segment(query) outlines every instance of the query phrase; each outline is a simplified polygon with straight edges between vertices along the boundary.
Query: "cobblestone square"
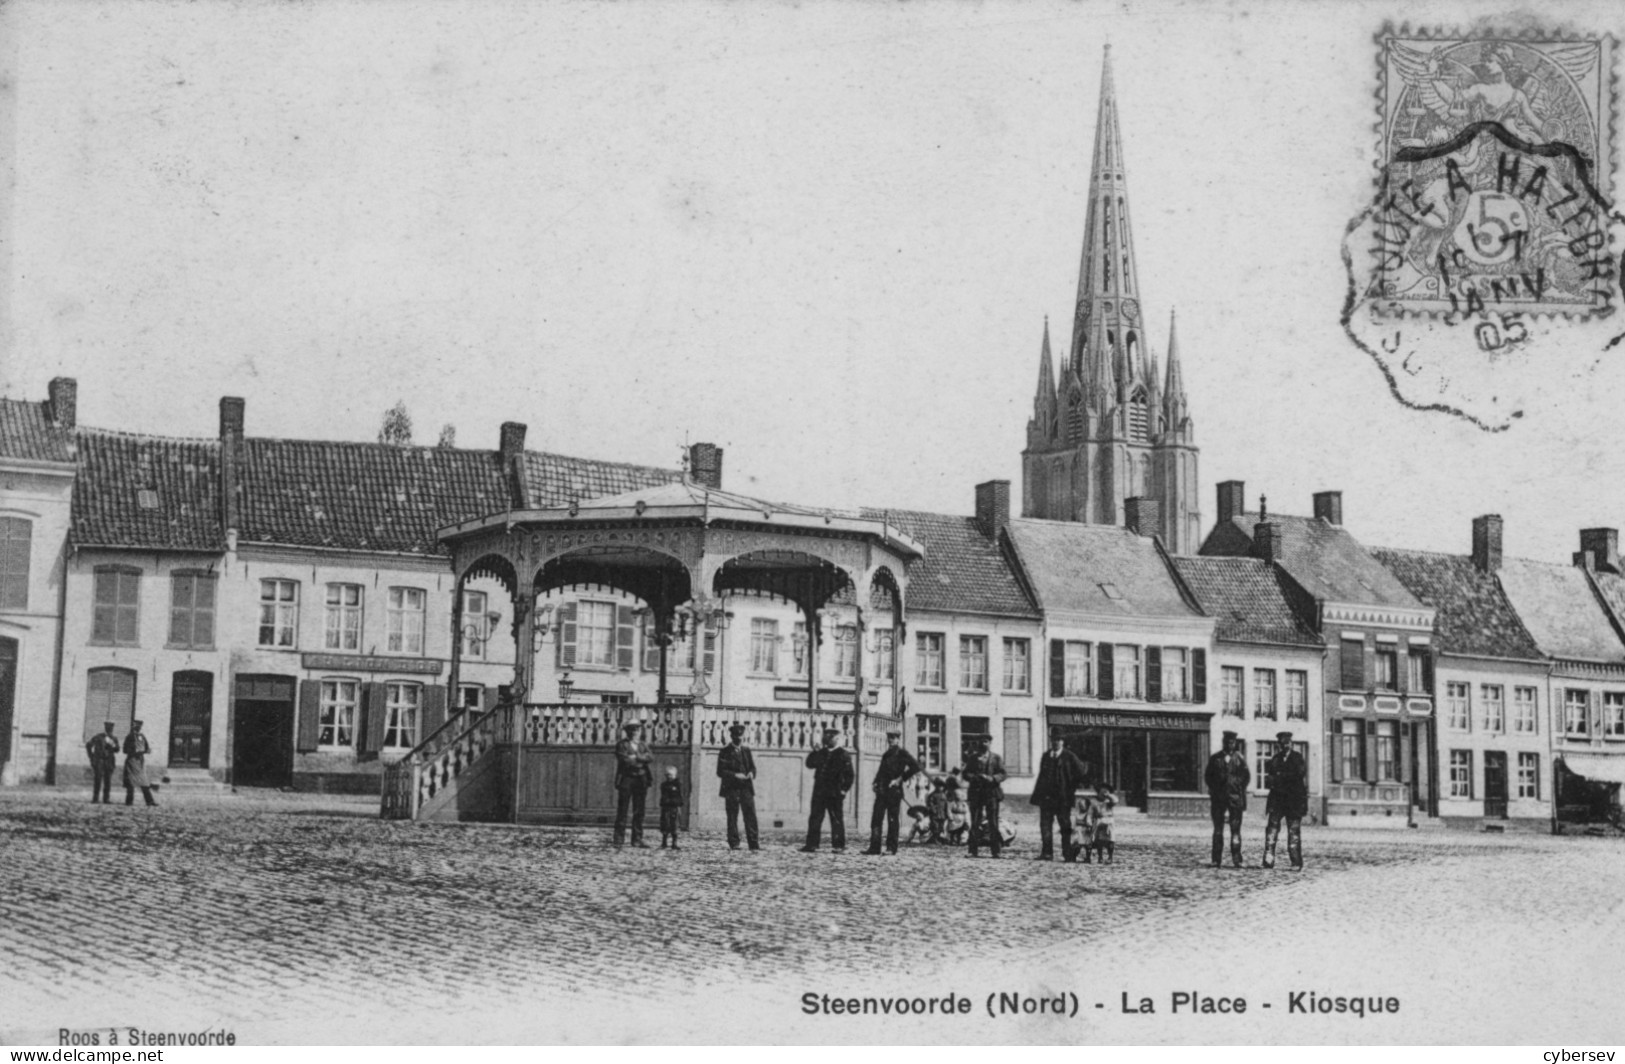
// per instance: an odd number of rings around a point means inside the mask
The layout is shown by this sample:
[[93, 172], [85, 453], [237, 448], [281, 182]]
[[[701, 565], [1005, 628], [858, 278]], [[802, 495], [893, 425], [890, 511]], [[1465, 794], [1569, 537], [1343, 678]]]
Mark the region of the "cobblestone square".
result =
[[[1613, 838], [1305, 829], [1306, 870], [1260, 870], [1262, 817], [1249, 819], [1246, 869], [1206, 867], [1206, 824], [1125, 822], [1113, 866], [1036, 863], [1032, 822], [1018, 819], [1018, 840], [1002, 861], [968, 860], [962, 848], [908, 847], [896, 859], [834, 854], [802, 855], [792, 833], [770, 834], [761, 853], [729, 852], [719, 836], [685, 836], [681, 851], [610, 849], [605, 829], [524, 829], [377, 821], [372, 802], [270, 794], [165, 803], [157, 809], [93, 806], [79, 794], [26, 789], [0, 795], [0, 1041], [56, 1041], [58, 1029], [91, 1030], [233, 1030], [242, 1042], [767, 1041], [970, 1041], [1563, 1042], [1620, 1040], [1623, 841]], [[806, 1015], [802, 996], [970, 999], [970, 1016]], [[1402, 1009], [1391, 1016], [1306, 1015], [1290, 1011], [1290, 993], [1399, 997]], [[1173, 994], [1247, 998], [1246, 1015], [1169, 1013]], [[1077, 1003], [1077, 1016], [997, 1012], [998, 994]], [[1155, 1013], [1125, 1012], [1150, 997]]]

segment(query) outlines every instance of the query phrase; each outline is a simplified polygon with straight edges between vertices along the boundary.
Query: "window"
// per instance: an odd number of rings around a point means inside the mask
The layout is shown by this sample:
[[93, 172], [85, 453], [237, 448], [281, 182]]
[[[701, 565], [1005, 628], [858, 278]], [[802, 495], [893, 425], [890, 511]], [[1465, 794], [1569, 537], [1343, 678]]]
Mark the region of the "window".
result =
[[266, 579], [261, 582], [258, 646], [266, 647], [279, 647], [294, 648], [297, 644], [298, 596], [298, 583], [290, 580]]
[[1472, 799], [1472, 752], [1467, 750], [1451, 750], [1449, 768], [1449, 796], [1454, 799]]
[[1306, 671], [1298, 670], [1286, 670], [1285, 675], [1286, 719], [1304, 721], [1308, 720], [1308, 675]]
[[939, 633], [918, 633], [917, 638], [917, 675], [916, 682], [919, 687], [940, 689], [945, 686], [943, 651], [943, 635]]
[[1500, 685], [1484, 684], [1480, 688], [1480, 718], [1482, 731], [1495, 733], [1505, 732], [1504, 688]]
[[[1259, 740], [1254, 743], [1255, 751], [1255, 762], [1251, 787], [1255, 790], [1263, 791], [1268, 789], [1270, 784], [1268, 768], [1268, 763], [1276, 752], [1277, 744], [1274, 740]], [[1309, 744], [1305, 742], [1293, 742], [1292, 746], [1304, 759], [1307, 768], [1309, 753]]]
[[988, 690], [987, 639], [981, 636], [961, 636], [959, 640], [959, 689], [969, 691], [984, 691]]
[[1605, 739], [1625, 739], [1625, 693], [1609, 692], [1604, 695], [1602, 735]]
[[917, 735], [917, 757], [924, 771], [940, 771], [944, 769], [944, 745], [945, 717], [940, 715], [920, 715], [916, 717]]
[[411, 748], [417, 744], [419, 716], [422, 689], [418, 684], [400, 683], [388, 683], [386, 687], [385, 725], [383, 743], [384, 748]]
[[808, 670], [808, 641], [807, 630], [805, 621], [798, 621], [794, 623], [792, 634], [792, 675], [798, 677], [806, 677]]
[[31, 521], [13, 517], [0, 517], [0, 609], [26, 609], [28, 605], [28, 590], [31, 555]]
[[1376, 684], [1377, 689], [1390, 691], [1397, 690], [1397, 651], [1390, 649], [1380, 649], [1375, 652]]
[[479, 684], [465, 684], [459, 686], [456, 711], [464, 713], [478, 713], [484, 711], [484, 687]]
[[103, 732], [105, 722], [114, 722], [116, 735], [122, 736], [127, 733], [134, 714], [136, 675], [135, 671], [119, 668], [95, 668], [87, 672], [87, 693], [84, 724], [85, 740]]
[[1092, 690], [1092, 665], [1091, 644], [1087, 642], [1069, 641], [1065, 644], [1064, 655], [1065, 697], [1078, 697], [1090, 694]]
[[1357, 719], [1343, 719], [1338, 722], [1339, 726], [1338, 742], [1339, 778], [1345, 780], [1361, 780], [1365, 779], [1364, 722]]
[[168, 644], [172, 646], [199, 649], [211, 649], [214, 643], [216, 592], [216, 578], [210, 573], [175, 573], [171, 579], [171, 602]]
[[1164, 648], [1161, 657], [1162, 701], [1189, 701], [1188, 660], [1188, 651], [1183, 648]]
[[1397, 779], [1397, 724], [1392, 721], [1381, 721], [1376, 724], [1375, 745], [1375, 752], [1377, 780], [1381, 782], [1393, 781]]
[[1033, 771], [1031, 749], [1031, 733], [1032, 721], [1025, 719], [1006, 719], [1003, 723], [1003, 758], [1007, 774], [1014, 775], [1031, 775]]
[[1365, 643], [1363, 638], [1352, 638], [1344, 637], [1341, 642], [1340, 665], [1340, 679], [1341, 689], [1350, 691], [1363, 690], [1367, 687], [1365, 676]]
[[1116, 645], [1114, 656], [1114, 694], [1116, 698], [1137, 698], [1141, 697], [1140, 678], [1140, 647], [1131, 645]]
[[1469, 684], [1462, 682], [1446, 682], [1446, 707], [1448, 728], [1458, 731], [1468, 731], [1470, 726]]
[[1244, 671], [1241, 667], [1223, 666], [1221, 670], [1221, 711], [1223, 716], [1240, 718], [1244, 716], [1244, 694], [1243, 681]]
[[1413, 692], [1430, 693], [1432, 689], [1428, 655], [1428, 650], [1421, 648], [1411, 648], [1408, 652], [1408, 690]]
[[424, 632], [426, 592], [419, 588], [391, 587], [388, 592], [387, 623], [387, 650], [391, 652], [422, 655], [424, 649]]
[[582, 601], [577, 604], [577, 619], [575, 665], [613, 666], [615, 662], [616, 640], [616, 609], [614, 603], [593, 601]]
[[1517, 777], [1517, 797], [1521, 799], [1539, 799], [1539, 755], [1531, 752], [1522, 752], [1518, 754]]
[[488, 595], [482, 591], [465, 590], [462, 594], [462, 628], [460, 635], [463, 643], [462, 654], [465, 659], [482, 659], [486, 656], [487, 648], [493, 633], [493, 618], [488, 609]]
[[835, 627], [835, 648], [834, 679], [856, 679], [858, 663], [858, 630], [856, 624], [840, 624]]
[[966, 737], [972, 735], [982, 735], [990, 733], [989, 718], [981, 716], [961, 716], [960, 721], [961, 748], [959, 754], [959, 761], [962, 765], [971, 755], [970, 745]]
[[1515, 687], [1514, 693], [1513, 730], [1518, 733], [1533, 734], [1537, 732], [1537, 689], [1533, 687]]
[[1277, 716], [1276, 697], [1276, 674], [1274, 669], [1254, 669], [1254, 682], [1253, 715], [1255, 719], [1275, 720]]
[[140, 572], [132, 569], [99, 568], [94, 572], [92, 642], [100, 644], [134, 646], [139, 644], [139, 598]]
[[876, 630], [874, 679], [884, 681], [892, 681], [895, 676], [895, 630], [890, 627], [883, 627]]
[[355, 745], [355, 728], [360, 685], [358, 680], [336, 680], [322, 680], [321, 687], [318, 746], [332, 748], [349, 748]]
[[755, 674], [768, 675], [777, 675], [779, 638], [777, 620], [764, 618], [752, 618], [750, 630], [750, 671]]
[[1584, 738], [1589, 736], [1589, 706], [1588, 691], [1581, 689], [1566, 689], [1564, 709], [1565, 734], [1570, 737]]
[[1003, 655], [1002, 664], [1003, 676], [1002, 691], [1009, 693], [1028, 693], [1031, 689], [1031, 670], [1030, 641], [1023, 638], [1012, 638], [1006, 637], [1003, 641]]
[[326, 587], [324, 641], [324, 648], [329, 650], [356, 651], [361, 650], [363, 587], [357, 584], [329, 583]]

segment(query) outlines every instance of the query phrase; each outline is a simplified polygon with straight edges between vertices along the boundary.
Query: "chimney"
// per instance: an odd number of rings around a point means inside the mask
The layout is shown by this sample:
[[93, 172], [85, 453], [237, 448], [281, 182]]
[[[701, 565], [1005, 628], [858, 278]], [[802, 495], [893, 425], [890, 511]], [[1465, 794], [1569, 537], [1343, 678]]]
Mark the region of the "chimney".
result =
[[1282, 544], [1280, 526], [1273, 522], [1258, 522], [1254, 527], [1253, 555], [1269, 562], [1280, 562], [1282, 553]]
[[242, 397], [221, 397], [219, 405], [220, 472], [221, 527], [228, 540], [233, 539], [241, 524], [240, 482], [243, 453], [245, 414], [245, 401]]
[[1341, 526], [1343, 522], [1342, 517], [1342, 500], [1340, 491], [1324, 491], [1313, 494], [1313, 513], [1315, 518], [1335, 526]]
[[1221, 524], [1229, 522], [1233, 518], [1245, 512], [1244, 482], [1236, 480], [1221, 482], [1217, 487], [1218, 510], [1216, 523]]
[[975, 517], [978, 528], [985, 537], [992, 539], [1010, 521], [1010, 480], [992, 480], [975, 486]]
[[1501, 516], [1490, 514], [1474, 518], [1472, 524], [1472, 560], [1475, 568], [1484, 573], [1493, 573], [1501, 567], [1502, 559], [1502, 538], [1503, 522]]
[[500, 429], [499, 446], [499, 453], [505, 463], [521, 456], [524, 451], [527, 428], [526, 424], [514, 422], [503, 422]]
[[499, 458], [501, 467], [509, 482], [510, 505], [520, 510], [529, 509], [529, 495], [524, 460], [527, 426], [523, 423], [509, 421], [501, 423], [499, 437]]
[[1618, 530], [1613, 528], [1594, 528], [1580, 530], [1580, 552], [1575, 557], [1577, 565], [1583, 563], [1585, 568], [1608, 573], [1621, 573], [1621, 568], [1618, 547]]
[[71, 429], [76, 428], [76, 408], [77, 388], [76, 379], [69, 377], [52, 378], [48, 385], [48, 397], [52, 421], [57, 427]]
[[1131, 497], [1125, 500], [1125, 524], [1129, 531], [1142, 536], [1157, 536], [1162, 534], [1161, 509], [1158, 500], [1146, 497]]
[[717, 490], [722, 490], [723, 449], [711, 443], [702, 442], [693, 444], [689, 450], [689, 461], [690, 475], [693, 481], [706, 487]]

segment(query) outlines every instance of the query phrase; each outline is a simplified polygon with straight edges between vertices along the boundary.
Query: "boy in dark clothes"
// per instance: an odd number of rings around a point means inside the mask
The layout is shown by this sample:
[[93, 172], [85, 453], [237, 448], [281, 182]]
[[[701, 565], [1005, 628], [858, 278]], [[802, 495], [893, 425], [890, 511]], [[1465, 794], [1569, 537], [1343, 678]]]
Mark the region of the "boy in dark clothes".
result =
[[679, 814], [684, 802], [681, 782], [678, 778], [678, 769], [674, 766], [668, 766], [665, 770], [665, 778], [660, 787], [660, 818], [661, 848], [666, 848], [668, 838], [672, 849], [678, 849], [677, 837]]

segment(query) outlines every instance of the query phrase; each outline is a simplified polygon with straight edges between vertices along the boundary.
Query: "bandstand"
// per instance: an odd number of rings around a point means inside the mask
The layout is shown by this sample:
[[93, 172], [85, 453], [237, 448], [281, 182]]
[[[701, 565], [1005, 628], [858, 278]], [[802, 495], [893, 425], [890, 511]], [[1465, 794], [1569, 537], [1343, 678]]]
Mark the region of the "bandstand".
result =
[[[901, 726], [895, 669], [889, 697], [869, 706], [867, 685], [859, 679], [844, 709], [820, 699], [818, 662], [825, 607], [838, 600], [855, 604], [861, 658], [864, 627], [891, 627], [894, 646], [902, 646], [908, 563], [922, 556], [921, 546], [884, 521], [847, 513], [771, 503], [686, 481], [561, 507], [498, 512], [440, 530], [456, 574], [453, 629], [462, 630], [461, 591], [472, 578], [500, 581], [512, 599], [515, 664], [512, 682], [494, 707], [449, 720], [384, 772], [382, 816], [423, 820], [577, 824], [605, 822], [613, 813], [614, 746], [625, 723], [640, 722], [654, 753], [657, 780], [666, 765], [677, 765], [688, 784], [687, 827], [716, 828], [724, 821], [715, 773], [716, 757], [734, 723], [743, 724], [757, 765], [757, 807], [763, 827], [804, 825], [812, 781], [803, 761], [826, 727], [838, 728], [860, 774], [848, 806], [854, 821], [867, 815], [869, 795], [863, 777], [884, 745], [884, 732]], [[578, 586], [608, 588], [636, 598], [660, 652], [659, 685], [654, 702], [588, 705], [541, 698], [537, 682], [538, 598]], [[681, 696], [668, 691], [666, 657], [676, 633], [725, 617], [731, 595], [771, 595], [791, 603], [805, 619], [809, 665], [805, 706], [713, 704], [703, 675]], [[454, 640], [449, 689], [459, 689], [461, 640]]]

